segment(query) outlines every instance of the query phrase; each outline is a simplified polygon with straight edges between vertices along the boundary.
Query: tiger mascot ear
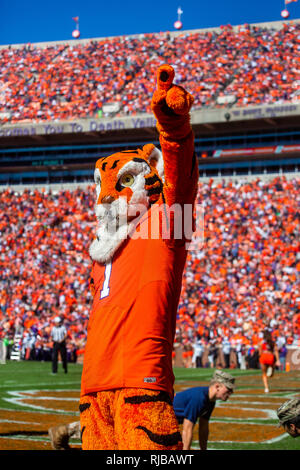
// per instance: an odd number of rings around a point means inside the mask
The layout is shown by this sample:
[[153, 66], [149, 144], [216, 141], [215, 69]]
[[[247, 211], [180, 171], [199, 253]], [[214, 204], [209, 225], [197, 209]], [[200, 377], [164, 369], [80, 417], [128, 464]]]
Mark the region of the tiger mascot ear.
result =
[[146, 158], [151, 167], [155, 167], [157, 171], [159, 176], [162, 180], [163, 182], [165, 181], [164, 174], [164, 162], [163, 158], [162, 153], [154, 144], [146, 144], [141, 151], [144, 158]]

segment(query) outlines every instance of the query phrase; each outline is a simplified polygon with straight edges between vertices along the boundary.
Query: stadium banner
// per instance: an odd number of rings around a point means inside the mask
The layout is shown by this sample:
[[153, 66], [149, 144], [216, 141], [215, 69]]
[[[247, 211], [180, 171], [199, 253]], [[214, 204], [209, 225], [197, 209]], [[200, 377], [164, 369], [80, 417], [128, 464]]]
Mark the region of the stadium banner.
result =
[[287, 347], [287, 354], [286, 361], [289, 370], [300, 370], [300, 347]]
[[[156, 128], [156, 121], [153, 115], [147, 114], [140, 114], [142, 115], [113, 117], [100, 117], [81, 119], [72, 121], [44, 122], [37, 123], [29, 122], [21, 122], [14, 124], [3, 124], [0, 128], [0, 138], [24, 136], [33, 136], [37, 135], [46, 136], [62, 134], [99, 133], [115, 132], [133, 129]], [[261, 106], [249, 106], [242, 108], [235, 107], [227, 108], [205, 108], [197, 109], [191, 112], [191, 121], [192, 125], [214, 124], [235, 121], [241, 121], [259, 119], [270, 119], [278, 117], [295, 116], [300, 116], [300, 104], [286, 103]]]
[[288, 154], [296, 152], [300, 152], [300, 145], [277, 145], [279, 146], [257, 147], [252, 148], [230, 149], [218, 149], [213, 152], [213, 158], [222, 157], [233, 157], [242, 156], [246, 157], [248, 156], [263, 155]]

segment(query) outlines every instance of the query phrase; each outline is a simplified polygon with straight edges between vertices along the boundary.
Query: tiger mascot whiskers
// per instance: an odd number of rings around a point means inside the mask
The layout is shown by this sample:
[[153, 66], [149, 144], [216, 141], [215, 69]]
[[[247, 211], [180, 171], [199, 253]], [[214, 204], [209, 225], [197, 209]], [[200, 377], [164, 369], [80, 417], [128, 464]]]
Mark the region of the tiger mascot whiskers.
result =
[[[95, 212], [98, 224], [95, 238], [90, 247], [90, 255], [93, 261], [90, 283], [94, 298], [88, 328], [81, 384], [80, 417], [83, 450], [179, 450], [183, 448], [178, 424], [172, 407], [174, 378], [172, 367], [172, 352], [177, 310], [189, 238], [184, 231], [181, 237], [174, 237], [176, 220], [168, 208], [176, 206], [194, 205], [197, 191], [198, 169], [194, 148], [194, 138], [190, 123], [189, 112], [193, 102], [192, 96], [181, 87], [174, 84], [174, 69], [168, 65], [162, 65], [157, 72], [157, 87], [153, 95], [151, 106], [157, 121], [161, 151], [152, 144], [145, 144], [142, 149], [125, 151], [99, 158], [95, 166], [96, 200]], [[163, 221], [157, 236], [151, 236], [152, 223], [158, 220]], [[163, 235], [165, 226], [169, 229], [168, 236]]]

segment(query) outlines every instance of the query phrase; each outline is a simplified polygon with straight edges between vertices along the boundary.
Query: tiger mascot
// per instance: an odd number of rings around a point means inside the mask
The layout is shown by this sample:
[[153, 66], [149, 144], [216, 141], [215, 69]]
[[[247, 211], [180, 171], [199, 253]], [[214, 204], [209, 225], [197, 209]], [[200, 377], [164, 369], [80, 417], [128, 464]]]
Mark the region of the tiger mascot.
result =
[[[83, 450], [179, 450], [183, 448], [179, 427], [172, 407], [174, 378], [172, 367], [172, 350], [175, 331], [176, 315], [187, 251], [188, 236], [174, 237], [175, 223], [174, 213], [165, 209], [174, 205], [194, 207], [197, 190], [198, 169], [194, 147], [194, 136], [191, 128], [189, 112], [194, 98], [181, 87], [173, 84], [174, 69], [166, 64], [159, 67], [157, 73], [157, 86], [152, 98], [151, 108], [157, 120], [161, 152], [152, 144], [147, 144], [141, 149], [124, 151], [100, 158], [96, 163], [95, 176], [97, 199], [95, 210], [98, 223], [96, 236], [90, 247], [92, 266], [90, 282], [94, 297], [88, 328], [82, 376], [80, 403], [80, 424]], [[158, 235], [153, 237], [149, 232], [152, 222], [158, 218], [161, 222]], [[162, 236], [166, 227], [170, 236]]]

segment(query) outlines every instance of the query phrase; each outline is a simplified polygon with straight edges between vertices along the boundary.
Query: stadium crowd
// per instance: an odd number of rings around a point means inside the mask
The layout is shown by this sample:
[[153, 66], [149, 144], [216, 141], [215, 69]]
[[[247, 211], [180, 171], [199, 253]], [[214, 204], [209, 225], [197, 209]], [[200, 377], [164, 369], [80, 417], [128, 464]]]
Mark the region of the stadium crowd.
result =
[[[198, 202], [204, 210], [204, 243], [189, 251], [178, 312], [175, 344], [185, 347], [186, 365], [190, 367], [195, 344], [210, 348], [207, 365], [215, 365], [216, 349], [228, 347], [236, 351], [240, 367], [262, 338], [263, 331], [268, 328], [281, 346], [299, 345], [300, 335], [300, 189], [300, 178], [288, 179], [280, 177], [270, 180], [258, 179], [251, 181], [217, 181], [199, 182]], [[95, 230], [93, 186], [69, 191], [27, 190], [20, 194], [8, 188], [1, 193], [0, 214], [0, 338], [12, 340], [16, 332], [23, 331], [22, 358], [49, 360], [52, 346], [50, 334], [55, 316], [61, 316], [68, 331], [68, 348], [69, 360], [75, 360], [84, 350], [88, 320], [92, 297], [88, 285], [91, 264], [88, 254], [88, 248]]]
[[299, 233], [300, 229], [299, 194], [300, 179], [275, 178], [271, 181], [258, 180], [250, 182], [225, 182], [214, 184], [213, 180], [200, 186], [198, 203], [203, 204], [204, 214], [204, 243], [202, 248], [189, 252], [188, 260], [178, 316], [178, 335], [180, 342], [186, 345], [186, 350], [191, 350], [196, 331], [204, 344], [208, 344], [213, 348], [217, 346], [222, 347], [224, 340], [230, 342], [232, 347], [239, 353], [243, 355], [260, 342], [264, 329], [269, 328], [280, 345], [299, 345], [300, 333], [300, 252]]
[[50, 335], [55, 316], [61, 316], [65, 321], [69, 334], [68, 346], [70, 355], [73, 355], [75, 349], [80, 351], [85, 344], [87, 322], [91, 297], [88, 285], [89, 269], [90, 265], [87, 249], [92, 235], [93, 215], [93, 199], [90, 192], [79, 190], [73, 192], [65, 191], [56, 194], [34, 191], [27, 191], [17, 194], [9, 189], [1, 193], [0, 211], [1, 253], [0, 307], [1, 311], [0, 327], [2, 335], [11, 339], [16, 331], [23, 330], [23, 358], [48, 358], [51, 352], [52, 343]]
[[184, 83], [195, 98], [194, 107], [226, 106], [226, 97], [233, 95], [237, 106], [289, 102], [299, 100], [298, 90], [300, 77], [299, 56], [300, 23], [283, 23], [281, 29], [245, 25], [235, 28], [228, 25], [219, 29], [200, 32], [183, 32], [177, 35], [166, 33], [140, 35], [136, 37], [125, 36], [65, 44], [51, 44], [46, 47], [30, 44], [19, 47], [0, 48], [0, 112], [2, 123], [9, 123], [67, 120], [106, 116], [104, 105], [116, 103], [120, 106], [117, 115], [133, 115], [139, 113], [150, 112], [150, 101], [155, 84], [153, 78], [158, 65], [167, 61], [176, 68], [176, 82]]

